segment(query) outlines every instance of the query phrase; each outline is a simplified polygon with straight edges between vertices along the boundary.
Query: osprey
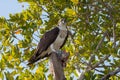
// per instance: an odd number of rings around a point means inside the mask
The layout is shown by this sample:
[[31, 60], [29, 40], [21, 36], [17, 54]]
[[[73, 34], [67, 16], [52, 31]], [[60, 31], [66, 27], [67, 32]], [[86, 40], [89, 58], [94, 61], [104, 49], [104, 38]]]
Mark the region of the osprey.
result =
[[68, 32], [67, 27], [65, 20], [66, 19], [62, 19], [58, 22], [58, 26], [51, 30], [45, 33], [42, 38], [41, 38], [39, 43], [35, 52], [32, 56], [28, 61], [29, 62], [28, 65], [32, 64], [45, 57], [49, 56], [51, 52], [56, 52], [60, 49], [62, 48], [66, 41], [68, 36]]

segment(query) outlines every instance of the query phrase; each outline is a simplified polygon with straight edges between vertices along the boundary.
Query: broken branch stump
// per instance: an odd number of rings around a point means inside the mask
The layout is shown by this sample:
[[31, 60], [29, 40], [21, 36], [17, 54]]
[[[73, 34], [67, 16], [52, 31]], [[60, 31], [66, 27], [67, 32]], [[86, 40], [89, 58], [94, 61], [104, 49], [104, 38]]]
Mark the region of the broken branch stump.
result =
[[[54, 80], [66, 80], [64, 73], [63, 67], [64, 69], [63, 63], [65, 62], [62, 62], [66, 57], [68, 60], [69, 54], [70, 53], [60, 52], [62, 53], [60, 57], [56, 52], [52, 52], [50, 56], [50, 63], [52, 64], [53, 72]], [[64, 53], [65, 53], [65, 54], [64, 55]], [[66, 64], [67, 63], [65, 63], [65, 64]]]

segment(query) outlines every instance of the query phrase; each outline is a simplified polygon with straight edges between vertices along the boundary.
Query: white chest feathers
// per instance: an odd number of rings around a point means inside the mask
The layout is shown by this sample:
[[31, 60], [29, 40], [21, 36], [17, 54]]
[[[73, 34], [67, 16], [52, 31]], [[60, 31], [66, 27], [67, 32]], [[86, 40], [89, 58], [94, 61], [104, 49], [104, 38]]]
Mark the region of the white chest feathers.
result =
[[67, 30], [60, 30], [59, 34], [56, 39], [54, 43], [53, 42], [53, 47], [55, 50], [59, 50], [59, 49], [62, 45], [63, 44], [65, 39], [67, 35]]

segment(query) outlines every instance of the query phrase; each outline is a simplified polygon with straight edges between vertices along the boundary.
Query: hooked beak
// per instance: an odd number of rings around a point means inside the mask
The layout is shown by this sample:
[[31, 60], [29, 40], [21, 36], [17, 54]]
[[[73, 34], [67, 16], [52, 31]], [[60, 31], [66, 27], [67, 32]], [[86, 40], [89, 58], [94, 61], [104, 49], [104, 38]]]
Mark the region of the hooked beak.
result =
[[61, 23], [66, 23], [66, 19], [64, 18], [61, 19], [57, 22], [59, 23], [63, 22]]
[[63, 18], [58, 21], [58, 25], [62, 25], [66, 26], [67, 24], [66, 20], [67, 19]]
[[64, 18], [63, 18], [60, 20], [64, 23], [66, 23], [66, 19]]

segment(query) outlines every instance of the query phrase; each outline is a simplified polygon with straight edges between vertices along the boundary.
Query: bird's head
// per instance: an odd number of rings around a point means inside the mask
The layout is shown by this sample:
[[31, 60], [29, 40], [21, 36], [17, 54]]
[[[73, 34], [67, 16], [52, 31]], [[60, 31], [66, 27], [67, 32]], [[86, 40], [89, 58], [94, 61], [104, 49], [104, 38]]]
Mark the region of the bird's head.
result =
[[66, 27], [67, 23], [66, 25], [66, 19], [64, 18], [60, 19], [58, 22], [58, 26], [65, 27]]

